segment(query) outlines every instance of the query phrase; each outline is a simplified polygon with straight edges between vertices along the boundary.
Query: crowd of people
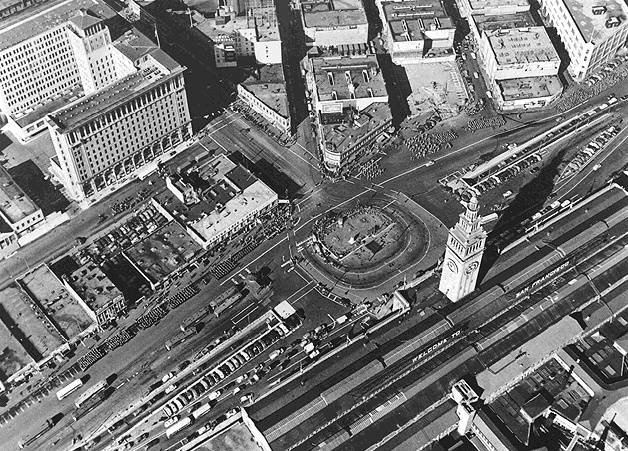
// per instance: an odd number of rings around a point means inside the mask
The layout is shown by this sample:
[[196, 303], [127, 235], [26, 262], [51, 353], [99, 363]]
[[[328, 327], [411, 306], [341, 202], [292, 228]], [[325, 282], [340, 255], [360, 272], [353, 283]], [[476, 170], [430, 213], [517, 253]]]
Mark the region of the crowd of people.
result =
[[166, 302], [169, 308], [173, 309], [181, 305], [185, 302], [190, 299], [199, 292], [199, 288], [194, 284], [190, 284], [186, 286], [181, 290], [174, 295], [169, 298]]
[[384, 173], [384, 168], [382, 168], [378, 160], [371, 159], [361, 163], [355, 168], [355, 177], [361, 179], [369, 180], [374, 179], [378, 177]]
[[104, 356], [105, 354], [101, 348], [102, 347], [94, 347], [85, 355], [80, 358], [77, 362], [78, 367], [82, 371], [84, 371], [90, 367]]
[[433, 134], [427, 133], [416, 135], [410, 138], [405, 141], [406, 146], [411, 153], [411, 159], [415, 160], [437, 152], [441, 150], [442, 144], [439, 140], [435, 138]]
[[107, 340], [105, 344], [110, 351], [122, 346], [128, 342], [133, 336], [126, 330], [122, 330], [122, 331], [114, 335]]
[[588, 86], [584, 83], [565, 93], [560, 100], [556, 103], [555, 107], [558, 112], [564, 112], [573, 108], [585, 102], [604, 91], [612, 87], [624, 79], [628, 76], [628, 65], [623, 64], [614, 70], [606, 75], [591, 86]]
[[161, 306], [157, 306], [147, 313], [141, 316], [137, 319], [136, 324], [140, 329], [147, 329], [158, 323], [164, 316], [169, 312]]
[[499, 116], [493, 116], [483, 117], [476, 119], [471, 119], [465, 128], [469, 131], [473, 132], [478, 130], [487, 128], [491, 128], [495, 129], [505, 125], [506, 121], [503, 117], [498, 115]]

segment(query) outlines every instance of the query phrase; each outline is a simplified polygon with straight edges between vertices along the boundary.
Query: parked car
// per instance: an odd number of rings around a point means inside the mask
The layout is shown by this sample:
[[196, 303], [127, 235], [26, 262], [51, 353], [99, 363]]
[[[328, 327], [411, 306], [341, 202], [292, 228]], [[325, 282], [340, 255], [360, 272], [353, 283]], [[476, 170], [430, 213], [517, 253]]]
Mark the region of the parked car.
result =
[[175, 417], [170, 418], [164, 422], [164, 427], [167, 428], [173, 425], [180, 420], [178, 416], [173, 416]]
[[269, 355], [269, 359], [272, 360], [276, 359], [278, 357], [283, 353], [285, 349], [283, 348], [278, 348]]

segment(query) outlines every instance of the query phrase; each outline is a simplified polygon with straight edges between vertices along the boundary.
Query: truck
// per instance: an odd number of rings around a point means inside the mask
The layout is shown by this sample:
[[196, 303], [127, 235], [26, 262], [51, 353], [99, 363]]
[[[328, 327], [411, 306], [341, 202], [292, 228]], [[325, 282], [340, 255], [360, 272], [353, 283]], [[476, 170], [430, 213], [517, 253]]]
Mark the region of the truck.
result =
[[29, 446], [41, 437], [47, 432], [54, 426], [54, 421], [51, 419], [47, 419], [46, 422], [33, 433], [24, 437], [18, 444], [19, 449], [23, 449]]
[[76, 408], [72, 414], [72, 418], [77, 421], [81, 418], [86, 415], [97, 407], [106, 397], [106, 392], [103, 390], [96, 393], [83, 402], [80, 407]]
[[166, 434], [167, 438], [169, 438], [176, 433], [190, 425], [192, 421], [191, 417], [186, 417], [178, 421], [166, 429]]
[[185, 341], [196, 333], [196, 330], [192, 329], [188, 329], [180, 333], [179, 333], [165, 343], [165, 347], [168, 351]]
[[103, 380], [97, 383], [89, 388], [76, 399], [75, 404], [76, 408], [80, 408], [82, 404], [89, 400], [93, 396], [102, 391], [108, 386], [107, 382]]

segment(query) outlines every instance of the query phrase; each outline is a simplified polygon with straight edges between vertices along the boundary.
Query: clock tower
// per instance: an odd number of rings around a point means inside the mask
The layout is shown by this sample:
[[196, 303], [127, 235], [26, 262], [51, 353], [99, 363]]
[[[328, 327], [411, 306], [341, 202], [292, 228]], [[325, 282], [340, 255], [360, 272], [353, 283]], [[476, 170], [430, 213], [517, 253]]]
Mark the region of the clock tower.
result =
[[487, 235], [481, 224], [482, 218], [478, 213], [478, 202], [474, 193], [466, 206], [466, 211], [460, 214], [457, 224], [450, 229], [442, 270], [439, 288], [451, 301], [456, 302], [474, 290], [476, 286], [479, 268], [484, 250]]

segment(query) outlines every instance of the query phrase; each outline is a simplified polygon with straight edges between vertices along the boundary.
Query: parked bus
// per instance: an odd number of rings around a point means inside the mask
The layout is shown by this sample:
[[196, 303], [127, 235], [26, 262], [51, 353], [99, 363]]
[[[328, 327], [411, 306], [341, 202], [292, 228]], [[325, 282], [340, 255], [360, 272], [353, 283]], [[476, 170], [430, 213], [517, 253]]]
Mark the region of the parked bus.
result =
[[89, 398], [104, 390], [107, 386], [107, 382], [103, 380], [94, 385], [78, 396], [75, 402], [75, 407], [80, 408], [82, 404], [86, 402]]
[[176, 433], [190, 425], [192, 421], [190, 417], [187, 417], [180, 420], [168, 428], [166, 430], [166, 434], [167, 438], [169, 438]]
[[197, 419], [201, 416], [207, 413], [211, 408], [209, 403], [205, 403], [193, 411], [192, 412], [192, 416], [195, 418], [193, 419]]
[[168, 351], [187, 340], [189, 338], [197, 332], [193, 329], [189, 329], [176, 335], [165, 343], [165, 347]]
[[81, 406], [76, 409], [72, 414], [73, 420], [77, 421], [84, 416], [93, 410], [104, 400], [106, 396], [106, 391], [102, 390], [91, 396], [83, 402]]
[[80, 388], [83, 384], [81, 380], [77, 379], [58, 391], [56, 395], [59, 401], [65, 398]]
[[18, 443], [18, 448], [23, 449], [29, 446], [51, 429], [54, 425], [54, 422], [49, 418], [36, 432], [30, 435], [25, 437]]

